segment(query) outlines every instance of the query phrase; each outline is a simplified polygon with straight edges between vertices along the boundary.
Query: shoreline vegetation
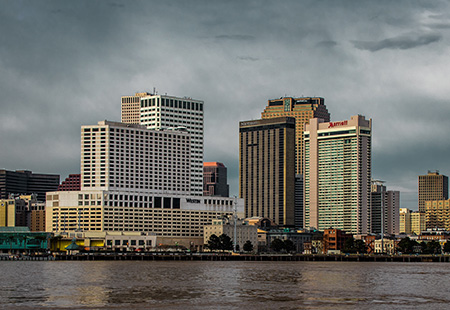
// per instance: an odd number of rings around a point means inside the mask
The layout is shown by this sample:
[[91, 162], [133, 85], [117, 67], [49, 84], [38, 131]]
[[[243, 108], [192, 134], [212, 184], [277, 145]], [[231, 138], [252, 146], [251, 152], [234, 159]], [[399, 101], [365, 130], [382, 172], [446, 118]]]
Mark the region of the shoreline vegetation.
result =
[[0, 256], [0, 260], [19, 261], [108, 261], [112, 260], [149, 261], [298, 261], [319, 262], [323, 261], [352, 262], [441, 262], [450, 263], [450, 255], [380, 255], [336, 254], [327, 255], [311, 254], [243, 254], [235, 255], [227, 253], [166, 253], [162, 252], [150, 253], [126, 253], [115, 252], [111, 253], [92, 253], [70, 254], [62, 254], [54, 253], [50, 255], [38, 255], [34, 256], [22, 255], [4, 255]]

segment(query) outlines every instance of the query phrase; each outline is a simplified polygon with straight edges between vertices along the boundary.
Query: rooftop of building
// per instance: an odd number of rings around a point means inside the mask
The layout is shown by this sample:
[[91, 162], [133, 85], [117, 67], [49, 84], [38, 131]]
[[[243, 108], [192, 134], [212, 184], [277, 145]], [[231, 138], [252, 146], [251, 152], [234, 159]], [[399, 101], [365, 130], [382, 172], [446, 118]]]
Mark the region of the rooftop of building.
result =
[[204, 162], [203, 165], [205, 167], [224, 167], [226, 166], [222, 163], [218, 162]]

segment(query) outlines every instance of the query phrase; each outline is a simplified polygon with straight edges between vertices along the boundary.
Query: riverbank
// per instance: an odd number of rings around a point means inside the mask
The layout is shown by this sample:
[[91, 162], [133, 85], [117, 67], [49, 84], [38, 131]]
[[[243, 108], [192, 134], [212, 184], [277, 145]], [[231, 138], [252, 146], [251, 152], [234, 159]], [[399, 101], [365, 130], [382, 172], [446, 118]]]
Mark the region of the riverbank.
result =
[[328, 261], [351, 262], [441, 262], [450, 263], [450, 255], [397, 255], [393, 256], [389, 255], [296, 255], [282, 254], [240, 255], [201, 253], [84, 253], [71, 255], [61, 254], [56, 254], [45, 256], [25, 256], [5, 255], [0, 257], [0, 260], [18, 260], [47, 261], [51, 260], [60, 261], [96, 261], [121, 260], [162, 261], [275, 261]]

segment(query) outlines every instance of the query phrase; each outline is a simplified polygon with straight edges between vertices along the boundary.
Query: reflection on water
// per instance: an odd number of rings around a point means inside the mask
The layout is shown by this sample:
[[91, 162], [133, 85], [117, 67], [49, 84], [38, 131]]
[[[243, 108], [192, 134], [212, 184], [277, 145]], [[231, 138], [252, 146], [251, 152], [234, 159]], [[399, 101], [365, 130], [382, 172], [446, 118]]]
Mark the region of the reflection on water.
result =
[[122, 309], [126, 308], [143, 309], [271, 309], [420, 309], [426, 307], [432, 309], [445, 309], [450, 307], [450, 297], [447, 293], [447, 284], [450, 273], [449, 265], [444, 263], [383, 263], [343, 262], [250, 262], [116, 261], [95, 262], [91, 261], [76, 262], [42, 261], [1, 261], [0, 265], [1, 275], [0, 280], [1, 288], [0, 292], [1, 308], [16, 309], [57, 308], [80, 309]]

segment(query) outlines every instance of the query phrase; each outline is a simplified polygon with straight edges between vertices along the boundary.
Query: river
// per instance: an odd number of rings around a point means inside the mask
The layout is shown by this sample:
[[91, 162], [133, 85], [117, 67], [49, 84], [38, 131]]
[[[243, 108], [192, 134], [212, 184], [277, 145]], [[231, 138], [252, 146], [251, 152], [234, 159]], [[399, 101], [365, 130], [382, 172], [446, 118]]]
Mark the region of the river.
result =
[[307, 262], [179, 261], [0, 261], [0, 268], [0, 307], [4, 309], [141, 309], [290, 309], [424, 309], [450, 309], [449, 281], [450, 277], [450, 265], [446, 263], [419, 263]]

